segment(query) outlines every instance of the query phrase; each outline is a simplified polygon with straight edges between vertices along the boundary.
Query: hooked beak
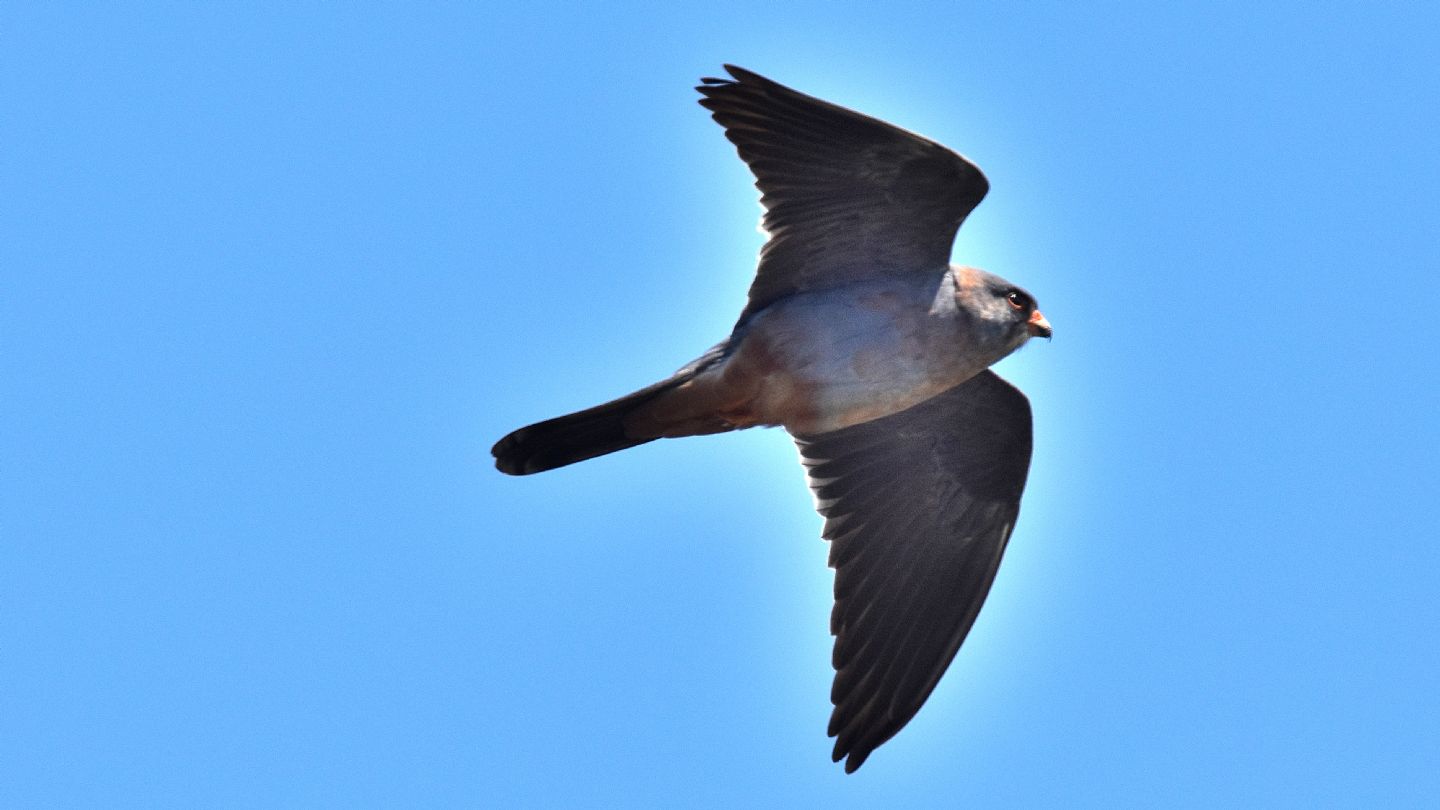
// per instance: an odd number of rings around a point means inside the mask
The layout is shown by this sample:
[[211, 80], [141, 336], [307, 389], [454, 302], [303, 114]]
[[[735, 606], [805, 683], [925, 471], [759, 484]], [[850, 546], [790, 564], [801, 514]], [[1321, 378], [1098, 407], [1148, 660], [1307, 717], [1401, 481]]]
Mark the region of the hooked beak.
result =
[[1052, 336], [1053, 332], [1051, 326], [1046, 318], [1042, 315], [1040, 311], [1036, 310], [1031, 315], [1027, 323], [1027, 330], [1029, 335], [1043, 337], [1049, 340]]

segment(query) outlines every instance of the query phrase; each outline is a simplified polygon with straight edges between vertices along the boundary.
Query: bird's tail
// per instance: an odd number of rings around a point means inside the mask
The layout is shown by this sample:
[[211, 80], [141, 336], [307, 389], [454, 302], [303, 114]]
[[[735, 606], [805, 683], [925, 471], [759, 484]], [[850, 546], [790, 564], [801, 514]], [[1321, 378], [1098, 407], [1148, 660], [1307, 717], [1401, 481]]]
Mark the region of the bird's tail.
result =
[[492, 448], [497, 470], [512, 475], [526, 475], [546, 471], [646, 443], [653, 438], [634, 438], [626, 434], [624, 422], [626, 416], [676, 384], [674, 380], [666, 380], [613, 401], [584, 410], [544, 421], [515, 430], [497, 442]]
[[[546, 471], [650, 442], [660, 436], [653, 435], [637, 437], [626, 432], [626, 417], [696, 376], [690, 366], [673, 377], [615, 400], [585, 410], [533, 424], [511, 432], [492, 447], [497, 470], [512, 475], [526, 475]], [[685, 433], [719, 432], [729, 427], [717, 425], [710, 429], [685, 430]]]
[[[655, 403], [662, 397], [683, 387], [723, 358], [728, 348], [728, 342], [721, 342], [669, 378], [615, 400], [578, 412], [544, 421], [515, 430], [496, 443], [492, 449], [498, 471], [512, 475], [527, 475], [557, 468], [647, 443], [661, 437], [708, 434], [733, 430], [735, 426], [717, 417], [704, 403], [667, 402]], [[635, 414], [653, 403], [658, 407]], [[639, 423], [627, 430], [627, 420]], [[633, 413], [638, 419], [628, 420]]]

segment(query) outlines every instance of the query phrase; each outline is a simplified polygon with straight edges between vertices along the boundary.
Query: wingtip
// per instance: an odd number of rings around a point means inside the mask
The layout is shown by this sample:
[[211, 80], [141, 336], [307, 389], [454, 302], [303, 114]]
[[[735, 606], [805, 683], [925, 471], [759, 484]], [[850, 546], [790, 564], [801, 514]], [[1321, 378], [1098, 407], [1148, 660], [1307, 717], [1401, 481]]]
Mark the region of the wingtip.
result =
[[728, 63], [723, 63], [722, 67], [732, 78], [709, 76], [701, 76], [700, 83], [695, 89], [702, 93], [721, 87], [736, 84], [738, 77], [736, 71], [746, 72], [742, 69]]
[[[873, 749], [865, 750], [854, 746], [852, 741], [842, 736], [837, 739], [832, 752], [832, 762], [840, 762], [844, 759], [844, 770], [846, 774], [854, 773], [868, 758]], [[829, 736], [837, 736], [832, 731]]]
[[851, 774], [858, 770], [864, 763], [868, 757], [869, 752], [851, 751], [845, 760], [844, 770], [846, 774]]
[[730, 63], [725, 63], [721, 66], [737, 81], [742, 82], [767, 82], [768, 80], [754, 72], [734, 64]]
[[754, 72], [730, 63], [723, 63], [722, 68], [729, 74], [730, 78], [707, 76], [701, 77], [700, 84], [695, 89], [703, 93], [714, 90], [715, 88], [740, 84], [768, 85], [774, 82]]

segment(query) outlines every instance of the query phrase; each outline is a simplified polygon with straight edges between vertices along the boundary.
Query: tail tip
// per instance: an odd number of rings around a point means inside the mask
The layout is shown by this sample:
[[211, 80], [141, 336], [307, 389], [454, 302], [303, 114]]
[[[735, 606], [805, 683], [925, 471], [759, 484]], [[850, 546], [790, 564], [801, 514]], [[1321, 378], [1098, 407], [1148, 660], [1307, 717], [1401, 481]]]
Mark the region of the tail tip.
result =
[[512, 459], [495, 458], [495, 468], [502, 473], [513, 476], [518, 476], [528, 474], [525, 470]]
[[539, 470], [527, 469], [526, 457], [516, 452], [524, 433], [524, 428], [513, 432], [500, 439], [491, 449], [491, 454], [495, 461], [495, 468], [502, 473], [515, 476], [531, 474]]

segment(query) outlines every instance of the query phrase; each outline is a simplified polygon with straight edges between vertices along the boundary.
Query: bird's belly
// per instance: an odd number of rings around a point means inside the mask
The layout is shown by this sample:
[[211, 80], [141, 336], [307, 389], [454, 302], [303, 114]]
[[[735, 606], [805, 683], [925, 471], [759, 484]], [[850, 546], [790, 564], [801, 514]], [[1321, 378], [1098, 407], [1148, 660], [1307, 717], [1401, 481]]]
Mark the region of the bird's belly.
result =
[[757, 424], [780, 425], [793, 433], [806, 434], [825, 432], [887, 416], [913, 406], [961, 382], [965, 378], [929, 373], [929, 369], [907, 365], [905, 355], [875, 353], [858, 363], [886, 368], [887, 373], [882, 376], [859, 372], [844, 358], [833, 364], [813, 364], [778, 370], [767, 375], [760, 382], [757, 395], [745, 409], [742, 419]]
[[901, 411], [959, 384], [984, 368], [984, 363], [967, 361], [964, 343], [952, 318], [931, 313], [924, 300], [918, 301], [882, 287], [868, 295], [853, 295], [840, 300], [798, 301], [758, 318], [726, 365], [724, 372], [730, 390], [751, 392], [727, 419], [740, 426], [755, 424], [779, 425], [796, 434], [819, 433], [865, 422]]

